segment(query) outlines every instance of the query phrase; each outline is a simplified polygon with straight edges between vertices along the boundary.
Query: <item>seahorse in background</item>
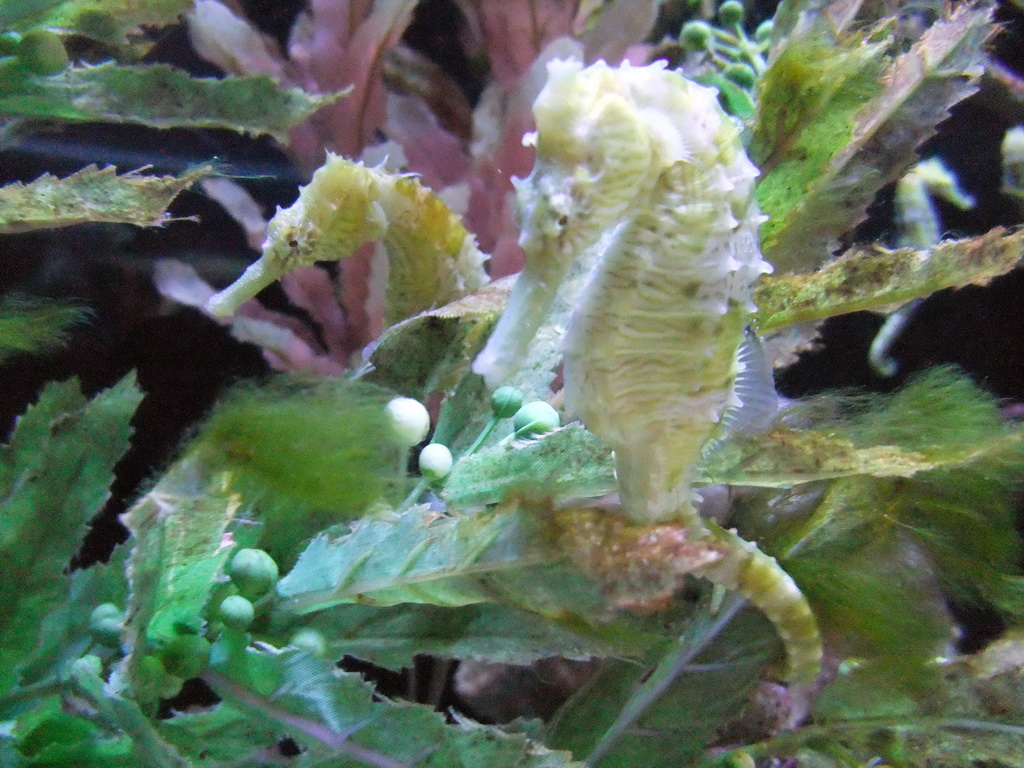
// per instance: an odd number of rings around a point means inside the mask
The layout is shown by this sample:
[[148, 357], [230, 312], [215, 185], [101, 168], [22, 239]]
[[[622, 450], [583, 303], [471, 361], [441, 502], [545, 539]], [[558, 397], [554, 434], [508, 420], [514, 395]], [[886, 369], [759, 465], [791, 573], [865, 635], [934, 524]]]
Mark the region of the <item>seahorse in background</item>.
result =
[[743, 594], [772, 620], [787, 647], [789, 678], [804, 681], [816, 677], [822, 653], [816, 620], [798, 587], [778, 564], [752, 544], [700, 517], [693, 504], [692, 471], [704, 446], [722, 429], [722, 416], [740, 404], [735, 380], [745, 366], [738, 353], [753, 312], [752, 291], [758, 277], [772, 269], [759, 252], [758, 227], [763, 220], [752, 194], [758, 171], [743, 151], [738, 128], [719, 106], [715, 90], [697, 85], [661, 64], [639, 67], [557, 61], [550, 64], [550, 80], [536, 102], [538, 162], [532, 175], [518, 186], [528, 261], [492, 340], [474, 366], [494, 386], [501, 384], [540, 322], [568, 262], [596, 242], [601, 251], [571, 317], [563, 345], [566, 409], [614, 449], [621, 505], [579, 510], [575, 523], [563, 515], [564, 541], [584, 568], [605, 579], [614, 600], [623, 605], [653, 604], [676, 589], [685, 574], [700, 576]]

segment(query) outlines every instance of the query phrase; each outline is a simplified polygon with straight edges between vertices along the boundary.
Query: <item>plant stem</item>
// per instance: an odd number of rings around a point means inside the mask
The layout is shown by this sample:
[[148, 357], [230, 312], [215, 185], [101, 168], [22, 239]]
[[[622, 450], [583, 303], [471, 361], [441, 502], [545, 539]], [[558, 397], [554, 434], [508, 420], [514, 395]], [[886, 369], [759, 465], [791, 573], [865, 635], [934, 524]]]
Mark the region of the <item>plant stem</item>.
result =
[[732, 594], [722, 605], [718, 613], [707, 617], [702, 627], [698, 623], [676, 641], [676, 645], [654, 670], [650, 676], [636, 692], [584, 762], [588, 766], [594, 766], [614, 749], [625, 735], [690, 666], [691, 662], [716, 638], [747, 602], [739, 594]]
[[492, 433], [496, 426], [501, 420], [499, 417], [492, 415], [487, 424], [470, 447], [464, 452], [463, 457], [473, 455], [482, 445], [485, 441]]
[[392, 759], [378, 752], [354, 744], [348, 740], [350, 734], [337, 732], [322, 723], [290, 712], [276, 705], [259, 695], [215, 671], [208, 671], [203, 674], [203, 679], [220, 695], [225, 695], [259, 711], [265, 715], [318, 741], [341, 754], [375, 768], [411, 768], [406, 764]]
[[21, 703], [38, 699], [59, 693], [65, 688], [59, 681], [52, 679], [29, 685], [15, 690], [0, 697], [0, 714], [6, 713], [9, 708]]
[[958, 718], [921, 717], [909, 722], [904, 718], [898, 719], [879, 718], [821, 725], [812, 725], [784, 733], [772, 739], [755, 744], [748, 744], [718, 755], [704, 765], [732, 765], [728, 758], [735, 753], [743, 752], [758, 760], [791, 753], [813, 741], [832, 738], [839, 733], [864, 730], [872, 731], [886, 729], [901, 731], [919, 731], [941, 729], [969, 730], [1000, 733], [1024, 737], [1024, 726], [998, 722]]

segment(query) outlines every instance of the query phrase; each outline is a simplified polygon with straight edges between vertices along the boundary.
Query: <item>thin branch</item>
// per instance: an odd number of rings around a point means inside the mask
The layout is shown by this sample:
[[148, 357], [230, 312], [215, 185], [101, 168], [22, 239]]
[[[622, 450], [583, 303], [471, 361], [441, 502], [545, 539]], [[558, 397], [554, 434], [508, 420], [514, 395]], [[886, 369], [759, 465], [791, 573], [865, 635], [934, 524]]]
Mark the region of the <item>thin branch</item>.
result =
[[207, 671], [202, 678], [220, 695], [224, 694], [260, 711], [267, 716], [322, 743], [326, 746], [348, 757], [375, 768], [411, 768], [406, 764], [392, 759], [378, 752], [354, 744], [348, 740], [352, 732], [340, 733], [317, 721], [288, 711], [221, 674], [213, 671]]
[[659, 664], [648, 679], [636, 692], [584, 762], [588, 766], [594, 766], [614, 749], [626, 734], [641, 718], [675, 683], [680, 676], [694, 668], [691, 663], [722, 631], [747, 602], [741, 596], [734, 594], [728, 598], [710, 624], [694, 636], [684, 635], [677, 641], [677, 645]]

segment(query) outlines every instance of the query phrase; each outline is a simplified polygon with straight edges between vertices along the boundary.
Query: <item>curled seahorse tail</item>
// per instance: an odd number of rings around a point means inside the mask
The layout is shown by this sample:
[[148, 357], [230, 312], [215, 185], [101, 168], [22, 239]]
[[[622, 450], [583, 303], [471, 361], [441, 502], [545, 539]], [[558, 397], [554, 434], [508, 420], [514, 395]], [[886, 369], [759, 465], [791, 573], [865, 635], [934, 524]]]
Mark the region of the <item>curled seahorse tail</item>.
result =
[[823, 653], [822, 642], [817, 621], [806, 598], [794, 581], [775, 559], [761, 551], [753, 542], [746, 541], [733, 532], [721, 528], [708, 521], [703, 521], [712, 531], [712, 537], [725, 548], [726, 556], [716, 562], [695, 570], [694, 574], [738, 592], [765, 614], [775, 627], [785, 647], [787, 658], [786, 679], [792, 682], [805, 683], [813, 682], [819, 675]]

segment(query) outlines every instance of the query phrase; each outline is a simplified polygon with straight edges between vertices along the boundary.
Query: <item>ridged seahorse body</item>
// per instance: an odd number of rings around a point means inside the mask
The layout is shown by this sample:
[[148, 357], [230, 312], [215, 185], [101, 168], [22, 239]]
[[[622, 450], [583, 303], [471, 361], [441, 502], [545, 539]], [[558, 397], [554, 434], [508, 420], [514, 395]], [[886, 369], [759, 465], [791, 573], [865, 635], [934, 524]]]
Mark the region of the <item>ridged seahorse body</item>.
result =
[[[675, 574], [692, 573], [743, 593], [774, 622], [788, 649], [790, 674], [797, 680], [815, 676], [822, 649], [813, 614], [797, 586], [775, 561], [748, 542], [701, 519], [693, 507], [692, 472], [702, 448], [716, 432], [727, 409], [739, 405], [733, 385], [740, 368], [737, 355], [753, 311], [752, 290], [758, 277], [772, 268], [759, 254], [758, 227], [763, 220], [753, 195], [757, 170], [744, 153], [736, 124], [720, 109], [715, 92], [659, 65], [612, 68], [601, 62], [585, 69], [578, 63], [559, 64], [561, 75], [574, 65], [575, 82], [594, 104], [601, 104], [604, 92], [618, 103], [624, 131], [605, 123], [601, 137], [592, 137], [591, 152], [619, 158], [627, 150], [615, 142], [648, 146], [648, 161], [642, 177], [629, 176], [628, 186], [603, 177], [604, 186], [632, 190], [632, 197], [619, 215], [570, 320], [564, 344], [565, 401], [567, 409], [614, 449], [622, 510], [638, 527], [668, 525], [685, 533], [687, 548], [702, 553], [688, 567], [686, 558], [673, 560]], [[575, 137], [586, 128], [567, 121], [557, 131]]]
[[528, 178], [514, 180], [521, 225], [520, 243], [525, 253], [525, 266], [513, 288], [504, 311], [485, 348], [474, 361], [473, 370], [483, 376], [491, 390], [507, 383], [523, 359], [529, 344], [539, 328], [572, 261], [614, 227], [643, 188], [655, 178], [651, 171], [662, 163], [642, 118], [630, 102], [629, 94], [617, 88], [618, 79], [613, 68], [591, 69], [591, 77], [580, 77], [580, 63], [556, 59], [548, 65], [548, 80], [532, 107], [537, 131], [526, 140], [535, 142], [537, 153], [534, 169]]

